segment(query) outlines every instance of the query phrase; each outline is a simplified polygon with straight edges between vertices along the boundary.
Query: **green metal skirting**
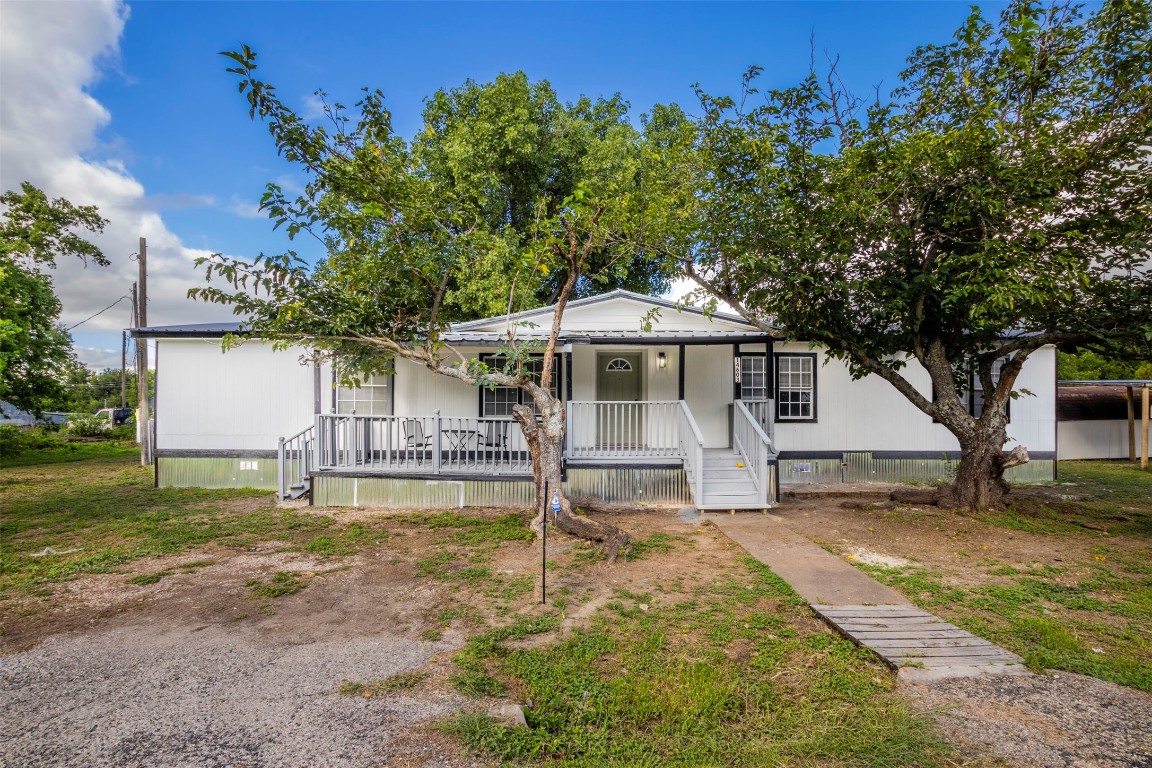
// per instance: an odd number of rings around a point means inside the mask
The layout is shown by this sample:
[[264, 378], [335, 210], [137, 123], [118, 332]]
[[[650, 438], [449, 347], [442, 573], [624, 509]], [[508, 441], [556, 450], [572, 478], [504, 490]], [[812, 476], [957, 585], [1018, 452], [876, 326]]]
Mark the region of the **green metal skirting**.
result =
[[[354, 506], [392, 508], [446, 508], [500, 506], [527, 507], [533, 504], [534, 490], [532, 482], [524, 480], [423, 480], [406, 478], [329, 476], [320, 474], [313, 477], [313, 503], [317, 506]], [[591, 496], [604, 501], [658, 505], [691, 503], [683, 471], [679, 469], [632, 467], [619, 468], [569, 469], [565, 493], [572, 496]]]
[[691, 496], [684, 470], [677, 468], [650, 468], [639, 466], [612, 468], [569, 468], [565, 493], [575, 496], [590, 496], [607, 502], [645, 503], [654, 505], [691, 504]]
[[[930, 484], [950, 482], [954, 475], [957, 461], [945, 458], [932, 459], [876, 458], [867, 452], [844, 453], [843, 459], [791, 459], [779, 461], [781, 485], [860, 483], [893, 483]], [[1011, 468], [1004, 475], [1012, 483], [1031, 484], [1050, 482], [1054, 480], [1055, 460], [1044, 459]]]
[[273, 458], [246, 459], [226, 457], [182, 457], [162, 456], [156, 458], [158, 487], [183, 487], [216, 489], [245, 487], [269, 490], [276, 490], [277, 461]]

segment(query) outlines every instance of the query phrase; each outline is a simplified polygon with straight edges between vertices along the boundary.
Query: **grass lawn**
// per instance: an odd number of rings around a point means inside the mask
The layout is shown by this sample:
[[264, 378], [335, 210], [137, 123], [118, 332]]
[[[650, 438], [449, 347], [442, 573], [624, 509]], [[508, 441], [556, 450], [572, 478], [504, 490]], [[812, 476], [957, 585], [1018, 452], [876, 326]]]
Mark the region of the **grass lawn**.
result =
[[[1033, 669], [1068, 670], [1152, 692], [1152, 475], [1124, 462], [1061, 462], [1059, 484], [1033, 491], [1021, 488], [1011, 507], [995, 513], [963, 515], [948, 511], [903, 509], [867, 512], [871, 526], [855, 535], [857, 541], [874, 541], [870, 548], [912, 560], [906, 567], [859, 565], [876, 578], [902, 591], [920, 606], [1021, 655]], [[843, 542], [828, 542], [830, 549], [848, 554]], [[899, 532], [885, 533], [894, 524]]]
[[482, 713], [462, 714], [444, 727], [474, 748], [510, 764], [539, 763], [562, 766], [743, 766], [798, 765], [905, 766], [954, 765], [951, 749], [893, 692], [893, 677], [869, 654], [810, 620], [805, 603], [761, 564], [747, 557], [709, 581], [642, 594], [619, 590], [589, 624], [546, 646], [525, 646], [504, 641], [521, 635], [519, 628], [475, 635], [455, 662], [464, 670], [460, 688], [525, 701], [528, 728], [509, 729]]
[[372, 534], [362, 526], [349, 530], [326, 517], [277, 508], [268, 491], [234, 490], [154, 489], [152, 467], [140, 467], [138, 448], [116, 443], [89, 443], [73, 448], [25, 453], [3, 465], [0, 488], [0, 600], [21, 593], [51, 593], [51, 583], [86, 574], [115, 572], [125, 564], [140, 558], [177, 554], [212, 544], [239, 549], [263, 541], [279, 541], [289, 548], [347, 549], [347, 543]]
[[[342, 599], [337, 584], [371, 585], [378, 601], [397, 600], [418, 619], [411, 636], [455, 643], [449, 673], [424, 670], [384, 680], [334, 681], [331, 695], [377, 700], [393, 696], [440, 696], [438, 686], [464, 694], [475, 705], [438, 727], [480, 754], [508, 764], [754, 766], [774, 765], [965, 766], [925, 718], [911, 712], [885, 666], [817, 621], [788, 587], [709, 525], [689, 526], [670, 513], [624, 512], [614, 520], [633, 533], [639, 545], [629, 559], [609, 567], [595, 549], [559, 535], [549, 543], [549, 605], [540, 606], [537, 585], [540, 551], [518, 515], [504, 510], [376, 515], [359, 510], [286, 510], [275, 507], [268, 492], [154, 489], [150, 469], [138, 467], [135, 452], [109, 446], [77, 461], [5, 467], [0, 487], [3, 552], [0, 607], [84, 574], [104, 574], [101, 589], [137, 590], [129, 614], [151, 610], [138, 590], [159, 589], [158, 582], [196, 590], [198, 606], [252, 601], [253, 610], [217, 619], [229, 626], [310, 620], [312, 591], [327, 589], [325, 601]], [[231, 575], [250, 596], [213, 598], [213, 578], [252, 549], [271, 547], [334, 563], [324, 586], [297, 570]], [[508, 729], [484, 714], [491, 705], [507, 698], [524, 703], [529, 728]], [[70, 554], [32, 557], [47, 547]], [[162, 610], [167, 593], [157, 592], [155, 610]], [[133, 559], [161, 557], [141, 568]]]

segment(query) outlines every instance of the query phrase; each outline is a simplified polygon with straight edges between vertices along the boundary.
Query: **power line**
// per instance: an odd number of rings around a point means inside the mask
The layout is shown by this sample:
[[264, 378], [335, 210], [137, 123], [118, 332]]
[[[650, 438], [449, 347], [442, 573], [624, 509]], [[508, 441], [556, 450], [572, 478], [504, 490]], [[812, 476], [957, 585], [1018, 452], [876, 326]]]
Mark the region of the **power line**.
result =
[[127, 295], [119, 297], [115, 302], [89, 317], [70, 327], [66, 328], [66, 331], [70, 331], [102, 314], [115, 306], [125, 299], [129, 298]]

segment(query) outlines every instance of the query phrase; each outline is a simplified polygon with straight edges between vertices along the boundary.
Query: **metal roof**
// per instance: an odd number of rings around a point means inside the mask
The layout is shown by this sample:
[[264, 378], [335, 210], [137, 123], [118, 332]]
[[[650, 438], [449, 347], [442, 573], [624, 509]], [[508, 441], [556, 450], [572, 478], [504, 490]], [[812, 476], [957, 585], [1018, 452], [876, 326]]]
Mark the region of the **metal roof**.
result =
[[[689, 344], [762, 342], [770, 338], [769, 334], [753, 331], [686, 331], [656, 330], [651, 332], [612, 330], [592, 330], [563, 333], [558, 340], [560, 344]], [[242, 324], [237, 322], [155, 326], [133, 329], [134, 336], [145, 338], [218, 338], [231, 333], [242, 333]], [[446, 343], [455, 345], [498, 346], [507, 339], [504, 332], [456, 330], [460, 326], [453, 326], [453, 330], [445, 332], [442, 338]], [[519, 329], [516, 335], [520, 341], [546, 341], [548, 331], [537, 329]]]
[[[657, 345], [668, 344], [711, 344], [720, 343], [763, 342], [771, 338], [769, 334], [752, 331], [656, 331], [649, 332], [632, 331], [601, 330], [597, 331], [574, 331], [561, 334], [558, 339], [559, 344], [616, 344], [620, 343]], [[464, 331], [454, 330], [444, 333], [443, 338], [446, 343], [458, 345], [495, 346], [504, 342], [507, 337], [503, 332]], [[520, 329], [515, 336], [519, 341], [544, 341], [549, 337], [546, 331], [526, 332]]]
[[132, 334], [137, 337], [221, 337], [227, 334], [241, 332], [242, 323], [236, 322], [219, 323], [186, 324], [162, 326], [153, 326], [131, 329]]

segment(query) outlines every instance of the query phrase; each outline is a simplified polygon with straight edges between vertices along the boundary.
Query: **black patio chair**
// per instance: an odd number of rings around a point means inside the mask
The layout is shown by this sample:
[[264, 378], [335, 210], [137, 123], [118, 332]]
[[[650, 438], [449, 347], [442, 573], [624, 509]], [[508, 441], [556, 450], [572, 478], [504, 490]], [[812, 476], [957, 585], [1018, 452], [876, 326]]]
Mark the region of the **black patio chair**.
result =
[[410, 451], [416, 451], [415, 455], [418, 465], [423, 463], [425, 451], [432, 445], [432, 437], [425, 435], [423, 422], [418, 419], [407, 419], [402, 422], [402, 434], [404, 441], [404, 448], [406, 456]]
[[508, 451], [509, 432], [511, 425], [511, 421], [501, 420], [492, 420], [484, 423], [482, 429], [478, 432], [477, 441], [477, 448], [484, 452], [485, 460], [492, 459], [496, 460], [507, 459]]

